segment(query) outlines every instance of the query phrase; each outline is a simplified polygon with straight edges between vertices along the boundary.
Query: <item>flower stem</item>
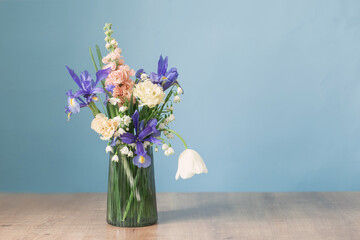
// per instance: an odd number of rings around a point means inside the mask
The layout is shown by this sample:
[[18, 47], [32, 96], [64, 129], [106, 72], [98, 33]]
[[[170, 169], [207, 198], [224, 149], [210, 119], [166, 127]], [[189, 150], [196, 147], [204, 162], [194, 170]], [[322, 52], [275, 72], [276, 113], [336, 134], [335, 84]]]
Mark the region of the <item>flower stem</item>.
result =
[[173, 133], [180, 138], [180, 139], [183, 143], [185, 147], [185, 149], [188, 149], [187, 145], [185, 141], [181, 136], [181, 135], [173, 130], [169, 129], [165, 129], [168, 131]]
[[138, 171], [135, 178], [134, 183], [134, 185], [131, 191], [127, 204], [122, 220], [123, 221], [125, 220], [129, 210], [130, 210], [130, 208], [134, 194], [136, 187], [138, 179], [139, 179], [140, 171]]

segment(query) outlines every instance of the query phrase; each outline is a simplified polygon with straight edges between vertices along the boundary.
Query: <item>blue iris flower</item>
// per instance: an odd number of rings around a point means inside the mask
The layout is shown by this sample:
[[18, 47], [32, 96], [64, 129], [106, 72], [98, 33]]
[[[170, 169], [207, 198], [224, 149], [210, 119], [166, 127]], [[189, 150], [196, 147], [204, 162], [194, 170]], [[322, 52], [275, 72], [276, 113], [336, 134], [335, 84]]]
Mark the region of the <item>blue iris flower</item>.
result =
[[125, 133], [120, 136], [120, 139], [125, 143], [129, 144], [136, 143], [136, 149], [135, 153], [136, 155], [133, 160], [134, 165], [145, 168], [151, 165], [151, 157], [149, 156], [144, 148], [143, 142], [148, 141], [155, 144], [161, 144], [161, 141], [156, 137], [160, 137], [161, 132], [156, 129], [157, 121], [156, 119], [149, 119], [144, 127], [144, 121], [139, 122], [139, 114], [137, 109], [132, 116], [133, 122], [135, 129], [135, 135], [131, 133]]
[[[177, 80], [177, 79], [179, 75], [176, 68], [174, 67], [169, 70], [167, 70], [168, 66], [168, 57], [163, 58], [161, 54], [159, 61], [158, 62], [158, 69], [157, 73], [152, 72], [149, 76], [152, 83], [157, 84], [160, 86], [162, 86], [164, 91], [168, 89], [170, 87], [176, 84], [180, 85], [179, 84]], [[139, 69], [136, 74], [136, 78], [139, 79], [142, 73], [145, 73], [143, 69]]]
[[[90, 102], [98, 100], [97, 93], [105, 93], [104, 88], [96, 87], [98, 83], [107, 77], [111, 71], [111, 68], [104, 69], [97, 71], [96, 76], [96, 81], [93, 80], [90, 74], [86, 70], [80, 74], [80, 78], [76, 75], [74, 71], [67, 66], [65, 66], [76, 84], [78, 85], [79, 89], [75, 94], [72, 94], [72, 91], [70, 90], [66, 93], [68, 97], [68, 105], [65, 109], [65, 112], [68, 113], [68, 117], [69, 119], [72, 113], [78, 113], [80, 110], [80, 108], [88, 106]], [[80, 97], [84, 97], [83, 101]]]

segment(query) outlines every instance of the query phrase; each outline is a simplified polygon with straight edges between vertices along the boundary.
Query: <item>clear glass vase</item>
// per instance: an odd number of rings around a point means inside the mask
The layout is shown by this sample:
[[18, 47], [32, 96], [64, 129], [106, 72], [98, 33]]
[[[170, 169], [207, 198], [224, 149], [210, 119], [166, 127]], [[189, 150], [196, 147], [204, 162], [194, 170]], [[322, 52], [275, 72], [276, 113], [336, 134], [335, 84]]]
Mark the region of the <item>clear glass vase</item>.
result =
[[152, 147], [147, 147], [147, 153], [151, 158], [151, 165], [146, 168], [139, 168], [133, 164], [133, 158], [118, 153], [119, 162], [114, 162], [111, 160], [114, 154], [110, 154], [107, 201], [107, 222], [112, 225], [123, 227], [141, 227], [155, 224], [157, 221], [157, 215], [156, 194], [154, 174], [153, 153]]

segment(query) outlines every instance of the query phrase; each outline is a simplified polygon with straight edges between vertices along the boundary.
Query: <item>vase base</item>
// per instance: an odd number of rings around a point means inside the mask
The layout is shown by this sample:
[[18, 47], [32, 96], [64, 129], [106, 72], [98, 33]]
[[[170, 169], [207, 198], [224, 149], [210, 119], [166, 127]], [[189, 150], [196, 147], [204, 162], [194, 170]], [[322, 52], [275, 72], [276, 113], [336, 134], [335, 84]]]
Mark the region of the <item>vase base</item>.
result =
[[108, 219], [107, 218], [107, 223], [110, 225], [118, 227], [126, 227], [133, 228], [140, 227], [144, 227], [156, 224], [158, 219], [156, 218], [152, 218], [154, 219], [144, 219], [142, 220], [138, 223], [136, 219], [129, 219], [125, 221], [115, 222], [115, 221], [113, 222]]

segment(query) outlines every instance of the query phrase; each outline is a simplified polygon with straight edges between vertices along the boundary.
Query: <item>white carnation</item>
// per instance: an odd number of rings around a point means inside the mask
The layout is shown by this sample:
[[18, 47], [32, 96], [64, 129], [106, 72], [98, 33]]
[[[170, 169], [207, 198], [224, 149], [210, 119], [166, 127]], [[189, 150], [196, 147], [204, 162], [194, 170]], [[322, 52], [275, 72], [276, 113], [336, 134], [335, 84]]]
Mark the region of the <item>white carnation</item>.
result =
[[139, 82], [141, 83], [136, 84], [133, 92], [134, 96], [141, 100], [141, 106], [146, 105], [150, 108], [152, 108], [159, 104], [164, 102], [165, 93], [161, 87], [155, 84], [153, 84], [150, 80], [146, 80], [143, 82]]
[[104, 114], [100, 113], [96, 115], [96, 117], [92, 120], [91, 125], [91, 127], [93, 130], [101, 135], [100, 139], [105, 140], [109, 140], [114, 134], [116, 130], [119, 125], [119, 123], [118, 119], [108, 119]]

